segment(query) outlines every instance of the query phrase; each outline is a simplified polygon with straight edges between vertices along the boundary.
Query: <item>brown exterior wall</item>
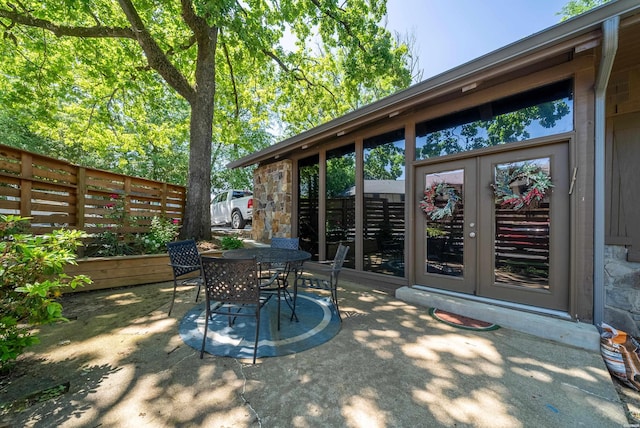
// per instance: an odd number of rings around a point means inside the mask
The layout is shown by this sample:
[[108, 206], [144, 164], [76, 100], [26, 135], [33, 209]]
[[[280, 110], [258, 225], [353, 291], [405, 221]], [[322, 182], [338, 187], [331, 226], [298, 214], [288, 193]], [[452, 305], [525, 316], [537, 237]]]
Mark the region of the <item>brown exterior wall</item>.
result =
[[[572, 79], [574, 83], [574, 131], [555, 136], [523, 142], [519, 148], [530, 148], [550, 143], [559, 138], [569, 141], [568, 177], [575, 180], [571, 182], [570, 205], [571, 225], [570, 260], [566, 267], [570, 274], [570, 302], [567, 310], [573, 319], [593, 323], [594, 295], [594, 270], [606, 269], [606, 310], [604, 321], [619, 325], [640, 336], [640, 265], [632, 263], [636, 256], [640, 261], [640, 226], [636, 225], [640, 212], [640, 198], [634, 197], [640, 177], [638, 162], [637, 137], [640, 133], [640, 63], [637, 53], [640, 49], [640, 23], [636, 16], [621, 23], [619, 46], [607, 91], [606, 190], [606, 267], [594, 266], [595, 112], [595, 84], [602, 53], [602, 32], [594, 31], [543, 52], [536, 52], [505, 64], [420, 93], [411, 92], [411, 97], [386, 105], [375, 112], [297, 140], [280, 153], [269, 152], [270, 158], [287, 157], [294, 160], [318, 154], [321, 178], [325, 176], [324, 164], [327, 150], [355, 142], [357, 154], [361, 151], [363, 138], [381, 133], [385, 129], [404, 128], [407, 151], [406, 175], [409, 184], [408, 195], [415, 193], [415, 168], [432, 164], [433, 160], [414, 161], [415, 123], [481, 105], [487, 102], [565, 79]], [[256, 176], [256, 194], [262, 193], [258, 216], [263, 216], [262, 223], [254, 221], [254, 235], [264, 242], [274, 236], [291, 234], [292, 230], [282, 228], [292, 219], [290, 211], [276, 214], [267, 188], [274, 185], [273, 174], [285, 172], [282, 161], [269, 165], [262, 165]], [[418, 238], [415, 197], [407, 199], [405, 258], [408, 284], [415, 283], [415, 252]], [[616, 125], [635, 138], [632, 142], [626, 138], [625, 154], [620, 154], [621, 147], [616, 140]], [[319, 203], [319, 235], [323, 240], [325, 203], [321, 196]], [[479, 155], [512, 149], [506, 146], [486, 149]], [[356, 198], [356, 216], [361, 219], [363, 200]], [[468, 155], [464, 153], [448, 156], [446, 161], [461, 159]], [[355, 275], [366, 276], [356, 262]], [[320, 259], [324, 258], [324, 244], [320, 242]], [[320, 195], [324, 194], [324, 180], [320, 179]], [[639, 130], [629, 129], [629, 125], [637, 124]], [[284, 205], [290, 210], [296, 207]], [[362, 229], [361, 222], [356, 228]]]
[[640, 171], [638, 164], [640, 157], [640, 58], [637, 54], [640, 50], [640, 23], [621, 28], [619, 40], [619, 46], [609, 83], [606, 101], [607, 128], [606, 135], [606, 185], [605, 252], [605, 300], [604, 321], [635, 336], [640, 336], [640, 262], [640, 226], [638, 222], [640, 215], [640, 200], [637, 196]]

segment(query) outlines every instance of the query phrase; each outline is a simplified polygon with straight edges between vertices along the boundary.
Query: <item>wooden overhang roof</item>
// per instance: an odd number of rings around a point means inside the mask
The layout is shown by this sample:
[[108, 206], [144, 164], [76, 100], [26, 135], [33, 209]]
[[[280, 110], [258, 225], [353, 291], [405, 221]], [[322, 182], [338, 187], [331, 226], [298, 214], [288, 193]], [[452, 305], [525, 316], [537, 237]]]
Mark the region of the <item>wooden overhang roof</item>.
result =
[[228, 168], [244, 167], [285, 158], [294, 151], [307, 150], [313, 146], [346, 134], [381, 120], [404, 113], [429, 100], [453, 93], [460, 93], [480, 85], [489, 79], [539, 62], [563, 53], [577, 52], [597, 46], [601, 35], [601, 27], [603, 22], [616, 16], [620, 17], [622, 27], [640, 21], [640, 3], [636, 0], [615, 0], [586, 13], [570, 19], [499, 49], [370, 104], [316, 127], [237, 160], [229, 163]]

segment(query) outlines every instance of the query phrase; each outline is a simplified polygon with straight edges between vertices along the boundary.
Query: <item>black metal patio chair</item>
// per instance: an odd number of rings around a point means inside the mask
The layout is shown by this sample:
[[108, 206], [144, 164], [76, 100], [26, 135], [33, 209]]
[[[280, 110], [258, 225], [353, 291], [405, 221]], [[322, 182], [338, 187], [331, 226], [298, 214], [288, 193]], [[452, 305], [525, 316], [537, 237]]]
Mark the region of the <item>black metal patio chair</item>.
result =
[[196, 301], [197, 303], [203, 280], [200, 260], [200, 256], [195, 239], [186, 240], [167, 243], [167, 249], [170, 260], [170, 265], [173, 270], [173, 280], [174, 284], [172, 300], [168, 313], [170, 315], [175, 301], [177, 285], [197, 285]]
[[323, 290], [331, 291], [331, 300], [336, 309], [338, 315], [341, 321], [342, 321], [338, 300], [338, 277], [350, 248], [340, 243], [336, 251], [333, 261], [321, 262], [319, 263], [328, 265], [318, 270], [319, 273], [328, 276], [328, 278], [312, 276], [313, 277], [303, 277], [301, 270], [296, 276], [294, 286], [293, 309], [292, 319], [296, 316], [295, 311], [298, 288], [308, 289]]
[[[269, 263], [263, 263], [260, 265], [262, 284], [261, 286], [264, 293], [269, 297], [276, 294], [278, 302], [278, 322], [277, 327], [280, 331], [280, 319], [281, 297], [283, 297], [285, 301], [292, 311], [292, 315], [295, 316], [295, 312], [293, 306], [293, 300], [289, 290], [289, 278], [292, 274], [295, 278], [301, 270], [303, 262], [273, 262]], [[275, 248], [295, 250], [299, 249], [299, 238], [273, 237], [271, 240], [271, 248]]]
[[296, 250], [299, 249], [299, 238], [295, 237], [296, 238], [274, 237], [271, 240], [271, 247], [274, 248], [292, 249]]
[[[271, 276], [265, 275], [261, 280], [261, 292], [266, 296], [265, 303], [272, 297], [276, 296], [277, 302], [277, 329], [280, 330], [280, 324], [281, 302], [283, 299], [292, 311], [291, 319], [296, 318], [295, 310], [294, 299], [289, 290], [289, 286], [293, 279], [295, 290], [295, 283], [301, 275], [304, 261], [288, 261], [290, 262], [280, 263], [278, 267], [271, 271]], [[260, 274], [264, 275], [264, 271]]]
[[247, 259], [230, 259], [202, 256], [201, 261], [204, 279], [206, 300], [205, 327], [200, 356], [201, 360], [203, 357], [209, 323], [215, 315], [228, 317], [228, 324], [232, 327], [236, 317], [254, 317], [256, 322], [253, 361], [254, 365], [256, 361], [260, 322], [260, 310], [264, 303], [261, 299], [261, 292], [256, 262], [255, 258]]

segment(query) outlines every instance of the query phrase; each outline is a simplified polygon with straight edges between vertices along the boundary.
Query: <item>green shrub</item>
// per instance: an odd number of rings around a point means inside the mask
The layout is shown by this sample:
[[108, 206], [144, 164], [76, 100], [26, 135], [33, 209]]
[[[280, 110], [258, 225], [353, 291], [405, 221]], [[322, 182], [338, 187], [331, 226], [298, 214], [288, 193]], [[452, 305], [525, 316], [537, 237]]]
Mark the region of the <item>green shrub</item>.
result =
[[[178, 219], [168, 219], [156, 216], [152, 218], [149, 232], [145, 233], [122, 233], [119, 227], [93, 235], [94, 239], [89, 242], [85, 249], [85, 255], [92, 257], [101, 257], [146, 254], [160, 254], [166, 252], [166, 244], [175, 240], [179, 233], [180, 225]], [[132, 218], [131, 223], [137, 219]]]
[[222, 250], [228, 250], [242, 248], [244, 247], [244, 244], [242, 240], [236, 237], [232, 236], [226, 236], [221, 239], [220, 244]]
[[83, 232], [74, 230], [58, 230], [46, 235], [34, 235], [21, 233], [28, 219], [16, 216], [0, 215], [0, 315], [0, 369], [4, 369], [9, 362], [16, 359], [25, 348], [38, 342], [38, 337], [31, 332], [31, 326], [63, 320], [61, 304], [55, 301], [61, 294], [61, 288], [66, 287], [75, 288], [86, 283], [91, 283], [90, 279], [82, 275], [70, 277], [64, 273], [64, 267], [69, 264], [75, 264], [77, 247], [82, 244]]
[[149, 233], [136, 235], [135, 242], [141, 247], [143, 254], [157, 254], [166, 252], [166, 244], [175, 240], [179, 233], [180, 226], [178, 219], [168, 219], [160, 217], [153, 217], [151, 221], [151, 225]]

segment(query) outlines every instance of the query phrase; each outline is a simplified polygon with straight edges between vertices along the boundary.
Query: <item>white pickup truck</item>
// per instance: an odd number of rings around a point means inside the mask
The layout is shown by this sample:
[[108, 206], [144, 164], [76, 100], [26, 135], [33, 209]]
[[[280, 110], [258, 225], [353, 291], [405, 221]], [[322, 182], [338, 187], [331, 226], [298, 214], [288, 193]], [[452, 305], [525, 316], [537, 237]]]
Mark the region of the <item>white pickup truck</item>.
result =
[[211, 219], [212, 225], [230, 225], [235, 229], [244, 229], [246, 223], [252, 221], [253, 201], [252, 192], [247, 190], [229, 190], [212, 196], [211, 207]]

